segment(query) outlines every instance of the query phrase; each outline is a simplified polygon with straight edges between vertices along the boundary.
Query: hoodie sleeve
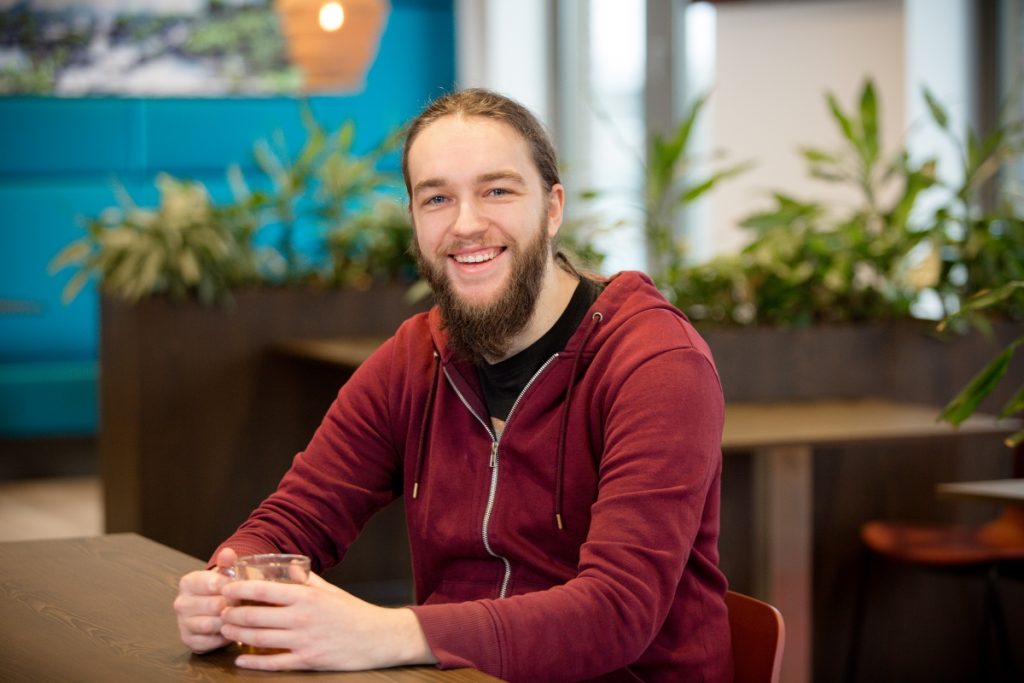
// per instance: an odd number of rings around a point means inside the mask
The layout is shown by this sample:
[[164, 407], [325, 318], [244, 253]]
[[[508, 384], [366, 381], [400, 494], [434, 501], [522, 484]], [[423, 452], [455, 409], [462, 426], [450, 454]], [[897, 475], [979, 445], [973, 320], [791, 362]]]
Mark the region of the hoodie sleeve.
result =
[[356, 370], [340, 390], [306, 449], [298, 454], [277, 488], [221, 546], [234, 548], [242, 553], [269, 552], [290, 552], [310, 555], [317, 572], [337, 563], [370, 517], [397, 496], [401, 487], [401, 468], [394, 434], [390, 427], [387, 385], [394, 349], [394, 339], [387, 342]]
[[[599, 676], [634, 663], [648, 650], [676, 599], [685, 598], [694, 623], [702, 622], [701, 609], [715, 611], [725, 584], [717, 587], [717, 488], [719, 484], [724, 403], [718, 377], [709, 358], [691, 346], [666, 350], [635, 364], [619, 355], [623, 368], [595, 400], [591, 410], [603, 411], [605, 442], [599, 472], [598, 496], [592, 508], [590, 529], [581, 549], [577, 576], [561, 586], [504, 599], [414, 607], [432, 650], [443, 667], [472, 666], [509, 681], [578, 680]], [[701, 639], [729, 636], [696, 629], [682, 638], [686, 647], [717, 653], [722, 646]], [[707, 621], [721, 623], [720, 613]]]

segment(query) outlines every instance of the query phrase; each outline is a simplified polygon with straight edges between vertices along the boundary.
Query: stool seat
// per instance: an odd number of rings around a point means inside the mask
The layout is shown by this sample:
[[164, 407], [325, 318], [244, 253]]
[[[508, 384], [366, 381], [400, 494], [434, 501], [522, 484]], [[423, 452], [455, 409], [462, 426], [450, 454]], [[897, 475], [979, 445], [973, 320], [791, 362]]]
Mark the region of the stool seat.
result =
[[861, 541], [872, 551], [896, 561], [940, 567], [963, 567], [1024, 560], [1024, 526], [1017, 517], [1021, 510], [1010, 507], [999, 517], [983, 525], [929, 525], [914, 523], [875, 521], [865, 523], [860, 530]]

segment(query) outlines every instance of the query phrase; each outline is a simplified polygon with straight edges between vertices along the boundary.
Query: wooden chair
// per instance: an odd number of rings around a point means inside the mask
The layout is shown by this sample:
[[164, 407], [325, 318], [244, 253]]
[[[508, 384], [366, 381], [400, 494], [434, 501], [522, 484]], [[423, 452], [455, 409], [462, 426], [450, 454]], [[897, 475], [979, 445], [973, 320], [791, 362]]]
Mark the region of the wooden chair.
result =
[[734, 683], [778, 683], [780, 674], [785, 638], [784, 622], [781, 613], [772, 605], [740, 593], [728, 591], [725, 600], [728, 609], [733, 651]]

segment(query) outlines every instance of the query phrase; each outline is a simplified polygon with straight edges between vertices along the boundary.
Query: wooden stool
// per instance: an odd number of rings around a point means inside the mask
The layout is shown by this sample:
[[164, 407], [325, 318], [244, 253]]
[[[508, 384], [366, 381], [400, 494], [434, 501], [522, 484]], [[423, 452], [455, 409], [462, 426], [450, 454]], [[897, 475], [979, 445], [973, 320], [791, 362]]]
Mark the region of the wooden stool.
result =
[[879, 556], [898, 563], [920, 567], [929, 570], [983, 576], [985, 581], [984, 627], [986, 644], [993, 635], [1005, 680], [1016, 680], [1006, 621], [998, 588], [998, 579], [1002, 569], [1024, 567], [1024, 507], [1008, 506], [998, 518], [980, 526], [958, 525], [929, 525], [881, 521], [871, 521], [861, 527], [860, 536], [866, 550], [851, 636], [850, 657], [846, 674], [849, 683], [856, 681], [864, 623], [864, 614], [872, 557]]

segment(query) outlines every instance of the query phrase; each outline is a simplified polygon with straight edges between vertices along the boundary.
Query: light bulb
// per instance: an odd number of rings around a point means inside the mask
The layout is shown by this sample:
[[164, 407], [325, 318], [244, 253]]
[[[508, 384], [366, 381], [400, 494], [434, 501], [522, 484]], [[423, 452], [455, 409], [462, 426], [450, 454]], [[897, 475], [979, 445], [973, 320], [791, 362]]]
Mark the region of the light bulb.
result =
[[337, 31], [343, 25], [345, 18], [344, 10], [340, 2], [332, 1], [322, 5], [319, 12], [319, 22], [320, 26], [324, 31], [331, 32]]

